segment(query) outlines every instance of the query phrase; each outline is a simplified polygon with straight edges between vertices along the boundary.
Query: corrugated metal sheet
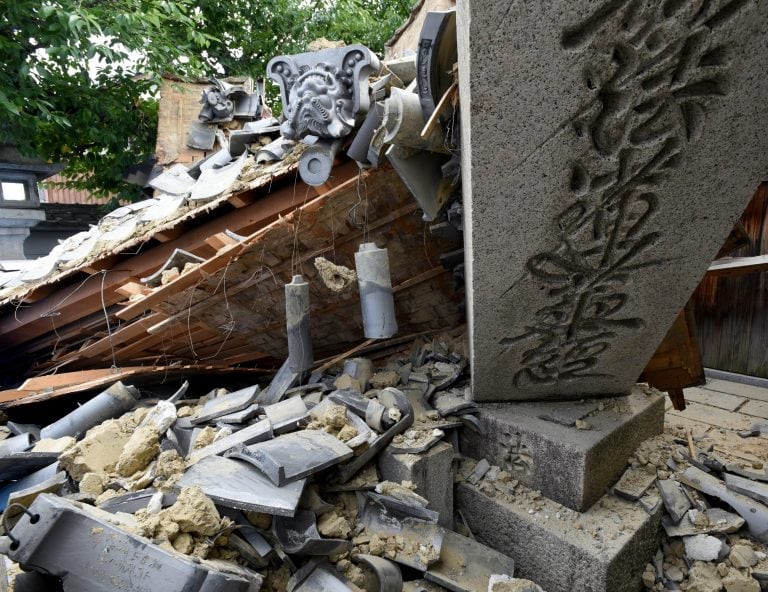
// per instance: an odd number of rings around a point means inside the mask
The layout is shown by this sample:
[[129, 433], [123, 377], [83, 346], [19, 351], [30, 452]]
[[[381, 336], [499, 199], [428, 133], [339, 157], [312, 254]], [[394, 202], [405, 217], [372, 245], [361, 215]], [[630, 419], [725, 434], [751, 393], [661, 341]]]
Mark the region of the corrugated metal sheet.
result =
[[41, 201], [49, 203], [76, 204], [94, 204], [98, 205], [105, 204], [110, 200], [107, 198], [96, 198], [86, 191], [75, 190], [59, 187], [52, 187], [47, 185], [48, 182], [53, 183], [64, 181], [60, 175], [55, 175], [46, 179], [46, 185], [44, 185], [41, 194]]
[[[703, 280], [694, 295], [697, 327], [703, 362], [706, 367], [755, 376], [768, 377], [768, 273], [754, 273], [736, 277], [708, 277]], [[756, 192], [740, 220], [751, 240], [751, 244], [731, 253], [732, 256], [755, 256], [768, 253], [768, 183], [763, 183]]]

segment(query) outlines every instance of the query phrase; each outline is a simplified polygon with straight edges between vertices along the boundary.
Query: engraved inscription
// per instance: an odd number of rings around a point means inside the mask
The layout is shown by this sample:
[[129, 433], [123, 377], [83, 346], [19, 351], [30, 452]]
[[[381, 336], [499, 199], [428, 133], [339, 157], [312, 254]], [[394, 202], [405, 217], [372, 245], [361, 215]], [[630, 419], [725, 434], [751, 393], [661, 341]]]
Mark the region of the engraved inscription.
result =
[[721, 29], [748, 4], [747, 0], [609, 0], [582, 22], [566, 29], [561, 38], [563, 51], [588, 54], [595, 63], [583, 69], [583, 84], [592, 99], [571, 119], [573, 133], [587, 148], [569, 163], [571, 203], [557, 216], [557, 245], [528, 259], [528, 275], [542, 287], [545, 302], [521, 334], [499, 340], [505, 353], [521, 344], [525, 346], [514, 381], [516, 386], [545, 384], [609, 375], [597, 370], [600, 355], [609, 350], [621, 331], [640, 330], [646, 322], [628, 312], [632, 293], [627, 287], [635, 271], [664, 262], [653, 254], [660, 235], [653, 222], [659, 210], [660, 190], [669, 175], [679, 168], [687, 144], [699, 138], [708, 108], [728, 93], [729, 49]]
[[521, 434], [506, 429], [503, 433], [502, 443], [503, 453], [502, 457], [503, 463], [503, 468], [517, 478], [525, 478], [531, 475], [533, 471], [533, 458], [529, 448], [523, 443]]

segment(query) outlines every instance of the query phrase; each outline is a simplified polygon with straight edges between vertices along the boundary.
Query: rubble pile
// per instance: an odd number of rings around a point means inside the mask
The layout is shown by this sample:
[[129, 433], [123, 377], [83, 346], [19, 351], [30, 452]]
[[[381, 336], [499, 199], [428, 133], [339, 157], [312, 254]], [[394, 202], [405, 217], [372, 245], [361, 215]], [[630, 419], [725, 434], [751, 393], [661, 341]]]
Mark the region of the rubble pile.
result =
[[[618, 537], [628, 503], [640, 504], [650, 515], [662, 512], [663, 539], [660, 547], [642, 575], [644, 589], [661, 591], [682, 590], [692, 592], [763, 592], [768, 589], [768, 475], [765, 468], [768, 461], [768, 447], [758, 431], [742, 434], [742, 440], [734, 432], [719, 430], [696, 437], [677, 427], [669, 427], [662, 436], [645, 441], [628, 462], [628, 468], [612, 490], [612, 496], [600, 499], [601, 510], [598, 521], [589, 513], [580, 513], [560, 505], [520, 483], [512, 473], [491, 465], [485, 460], [463, 459], [456, 475], [457, 482], [464, 480], [478, 487], [485, 495], [524, 507], [536, 519], [559, 522], [573, 527], [571, 531], [604, 548], [612, 543], [605, 536]], [[468, 535], [468, 529], [459, 522], [456, 530]]]
[[664, 509], [662, 524], [665, 534], [662, 546], [643, 574], [643, 582], [648, 590], [687, 590], [693, 592], [725, 591], [730, 592], [759, 592], [768, 588], [768, 476], [765, 464], [768, 460], [768, 447], [758, 431], [747, 434], [742, 442], [733, 432], [719, 430], [696, 436], [682, 429], [672, 429], [661, 437], [646, 442], [629, 461], [630, 467], [625, 475], [642, 471], [654, 478], [641, 499], [646, 504], [662, 504]]
[[[630, 511], [659, 516], [666, 536], [641, 578], [646, 589], [698, 592], [760, 592], [768, 589], [768, 451], [759, 429], [739, 434], [722, 429], [699, 436], [674, 427], [642, 444], [628, 460], [627, 469], [608, 495], [598, 500], [597, 511], [578, 512], [557, 503], [516, 479], [515, 466], [503, 468], [459, 454], [460, 430], [483, 430], [470, 391], [464, 338], [422, 339], [376, 366], [368, 358], [349, 358], [317, 372], [293, 373], [286, 362], [265, 388], [255, 385], [232, 391], [219, 387], [200, 397], [191, 395], [187, 382], [167, 400], [146, 399], [138, 389], [118, 382], [73, 412], [46, 427], [7, 422], [0, 445], [0, 499], [4, 512], [2, 548], [21, 590], [103, 591], [123, 588], [132, 590], [355, 591], [543, 591], [531, 581], [515, 578], [512, 559], [476, 541], [462, 513], [453, 511], [453, 482], [467, 481], [487, 496], [519, 507], [535, 521], [561, 525], [570, 535], [606, 552], [622, 543]], [[551, 417], [578, 430], [591, 429], [591, 417], [615, 402], [582, 405], [567, 417]], [[118, 569], [108, 555], [124, 556]]]
[[[9, 436], [0, 446], [3, 457], [44, 454], [44, 467], [32, 463], [23, 475], [4, 476], [2, 495], [6, 533], [3, 552], [23, 568], [19, 581], [40, 583], [39, 589], [90, 591], [119, 589], [144, 590], [445, 590], [536, 590], [514, 577], [512, 560], [441, 525], [453, 523], [453, 516], [440, 516], [425, 484], [398, 478], [376, 462], [383, 453], [422, 455], [442, 442], [453, 443], [454, 460], [458, 459], [458, 428], [474, 429], [475, 405], [465, 398], [468, 382], [463, 339], [418, 341], [409, 353], [394, 356], [378, 369], [366, 358], [349, 359], [323, 373], [292, 374], [285, 365], [265, 389], [255, 386], [231, 392], [221, 387], [200, 398], [187, 398], [188, 384], [167, 400], [144, 400], [136, 388], [117, 383], [89, 403], [91, 426], [81, 407], [53, 425], [70, 427], [71, 435], [37, 440], [38, 427], [10, 424], [21, 435]], [[136, 403], [127, 411], [116, 405], [109, 419], [93, 410], [115, 401]], [[118, 569], [106, 556], [128, 548]], [[452, 489], [453, 474], [446, 474], [441, 489]], [[201, 578], [221, 586], [200, 587]], [[77, 559], [64, 550], [75, 547]]]

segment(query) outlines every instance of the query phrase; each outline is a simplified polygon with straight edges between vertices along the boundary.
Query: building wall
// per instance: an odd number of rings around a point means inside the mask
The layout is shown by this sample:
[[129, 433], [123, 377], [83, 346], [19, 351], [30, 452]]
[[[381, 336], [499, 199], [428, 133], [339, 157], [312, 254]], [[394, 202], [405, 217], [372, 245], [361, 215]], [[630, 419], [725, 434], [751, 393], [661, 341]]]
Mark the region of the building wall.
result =
[[168, 79], [164, 79], [160, 91], [160, 97], [156, 154], [159, 164], [164, 166], [173, 163], [190, 164], [204, 157], [206, 153], [202, 151], [190, 148], [186, 144], [187, 137], [191, 123], [196, 121], [201, 108], [200, 99], [202, 91], [211, 84], [205, 83], [187, 83]]
[[[768, 377], [768, 273], [753, 273], [736, 277], [708, 277], [704, 279], [694, 294], [696, 324], [704, 366], [737, 373], [763, 377]], [[763, 183], [758, 189], [743, 215], [741, 221], [751, 240], [751, 245], [732, 252], [730, 256], [754, 256], [768, 253], [768, 183]]]
[[[55, 187], [51, 187], [44, 184], [41, 191], [40, 196], [41, 202], [49, 203], [72, 204], [106, 204], [110, 198], [96, 198], [86, 191]], [[64, 181], [60, 175], [55, 175], [48, 178], [44, 183], [54, 183]]]

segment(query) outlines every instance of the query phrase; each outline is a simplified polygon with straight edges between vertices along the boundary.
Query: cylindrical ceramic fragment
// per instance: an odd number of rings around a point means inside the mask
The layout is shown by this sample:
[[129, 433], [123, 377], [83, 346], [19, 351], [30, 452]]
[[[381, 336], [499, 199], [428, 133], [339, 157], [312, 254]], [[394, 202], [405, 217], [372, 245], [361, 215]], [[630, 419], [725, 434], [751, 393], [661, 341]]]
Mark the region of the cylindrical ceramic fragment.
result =
[[66, 436], [79, 437], [92, 427], [99, 424], [108, 419], [117, 417], [130, 410], [135, 406], [138, 393], [135, 387], [125, 385], [118, 380], [106, 390], [90, 400], [69, 414], [54, 423], [47, 426], [40, 431], [41, 439], [48, 438], [56, 439]]
[[311, 368], [313, 361], [313, 353], [310, 333], [309, 296], [309, 285], [302, 275], [294, 275], [291, 283], [285, 285], [287, 335], [288, 339], [288, 355], [289, 369], [293, 372], [298, 373], [303, 372]]
[[387, 249], [380, 249], [373, 243], [362, 243], [355, 255], [355, 260], [364, 326], [365, 337], [371, 339], [389, 338], [397, 332], [397, 326], [391, 282]]
[[309, 185], [314, 186], [319, 186], [325, 184], [329, 178], [331, 174], [335, 157], [341, 145], [341, 140], [326, 141], [324, 140], [319, 140], [303, 152], [299, 162], [299, 172], [303, 181]]

